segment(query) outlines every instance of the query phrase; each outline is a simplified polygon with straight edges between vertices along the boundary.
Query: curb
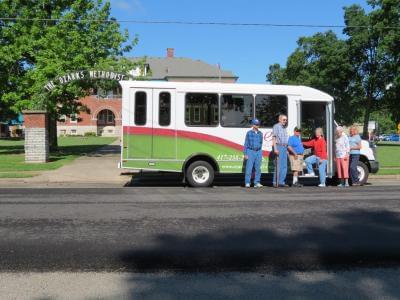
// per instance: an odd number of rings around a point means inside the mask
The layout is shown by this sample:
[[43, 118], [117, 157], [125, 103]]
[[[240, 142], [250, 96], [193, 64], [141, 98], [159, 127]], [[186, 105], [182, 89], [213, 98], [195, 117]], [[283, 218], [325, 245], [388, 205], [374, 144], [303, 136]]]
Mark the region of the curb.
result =
[[369, 179], [376, 180], [385, 180], [389, 179], [400, 180], [400, 175], [398, 174], [396, 175], [371, 175], [370, 174]]

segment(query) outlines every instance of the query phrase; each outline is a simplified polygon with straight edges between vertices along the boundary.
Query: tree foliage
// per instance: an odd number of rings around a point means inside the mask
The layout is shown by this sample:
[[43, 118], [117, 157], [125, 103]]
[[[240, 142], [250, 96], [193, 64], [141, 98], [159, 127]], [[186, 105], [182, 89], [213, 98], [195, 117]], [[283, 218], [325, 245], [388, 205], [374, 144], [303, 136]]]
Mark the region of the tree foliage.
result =
[[385, 92], [383, 96], [383, 105], [385, 109], [391, 112], [392, 119], [396, 122], [396, 124], [400, 123], [400, 0], [369, 0], [368, 2], [375, 10], [371, 13], [371, 17], [379, 33], [381, 40], [381, 50], [384, 54], [385, 58], [383, 65], [383, 70], [385, 78]]
[[279, 64], [272, 65], [267, 76], [268, 81], [277, 84], [298, 84], [310, 86], [319, 89], [328, 93], [334, 97], [337, 103], [336, 108], [340, 123], [350, 123], [352, 116], [345, 113], [349, 107], [354, 105], [357, 100], [353, 100], [348, 89], [343, 89], [343, 86], [349, 85], [352, 75], [350, 62], [347, 53], [348, 50], [345, 42], [338, 39], [333, 32], [329, 31], [324, 33], [319, 33], [311, 37], [303, 37], [298, 40], [298, 46], [294, 52], [288, 58], [286, 68], [282, 68]]
[[48, 81], [66, 73], [81, 70], [93, 69], [122, 71], [128, 73], [134, 66], [129, 60], [121, 56], [132, 48], [138, 40], [130, 41], [128, 31], [121, 32], [119, 25], [110, 16], [110, 2], [103, 3], [99, 0], [1, 0], [0, 5], [0, 17], [5, 18], [19, 18], [15, 20], [0, 20], [0, 104], [4, 115], [6, 111], [19, 112], [24, 109], [45, 109], [55, 117], [60, 113], [65, 114], [75, 113], [79, 109], [78, 98], [88, 93], [89, 89], [94, 83], [82, 80], [58, 86], [49, 93], [43, 88]]
[[344, 8], [345, 33], [345, 39], [340, 39], [332, 32], [318, 33], [310, 37], [303, 37], [298, 40], [298, 46], [288, 59], [284, 68], [277, 64], [270, 66], [267, 80], [273, 83], [294, 84], [308, 85], [322, 90], [332, 95], [336, 102], [336, 118], [340, 123], [349, 124], [363, 117], [364, 129], [364, 134], [366, 134], [371, 113], [382, 108], [389, 109], [392, 113], [393, 120], [398, 121], [400, 104], [399, 83], [400, 16], [400, 0], [371, 0], [367, 2], [374, 8], [368, 13], [358, 5], [354, 5]]

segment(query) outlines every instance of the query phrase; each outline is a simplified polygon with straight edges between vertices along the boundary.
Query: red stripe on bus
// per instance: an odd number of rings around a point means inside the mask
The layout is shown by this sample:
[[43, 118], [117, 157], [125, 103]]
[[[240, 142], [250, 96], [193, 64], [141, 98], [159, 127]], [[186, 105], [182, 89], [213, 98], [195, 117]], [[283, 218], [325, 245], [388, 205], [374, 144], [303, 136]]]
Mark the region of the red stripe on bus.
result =
[[[210, 135], [202, 133], [181, 130], [177, 130], [158, 128], [139, 127], [131, 126], [124, 126], [123, 130], [124, 134], [150, 135], [163, 136], [173, 136], [185, 138], [210, 142], [225, 146], [239, 151], [243, 151], [243, 146], [225, 139]], [[268, 156], [269, 152], [267, 151], [263, 151], [263, 156]]]

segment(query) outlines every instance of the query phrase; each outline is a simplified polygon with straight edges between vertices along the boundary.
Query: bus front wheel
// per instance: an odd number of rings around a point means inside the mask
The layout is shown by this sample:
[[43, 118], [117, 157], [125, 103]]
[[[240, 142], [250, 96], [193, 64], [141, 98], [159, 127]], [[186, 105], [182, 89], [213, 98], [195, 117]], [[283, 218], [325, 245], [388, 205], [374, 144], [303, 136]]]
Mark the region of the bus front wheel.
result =
[[369, 176], [369, 172], [368, 168], [366, 164], [360, 161], [359, 160], [357, 167], [358, 175], [359, 179], [359, 183], [362, 185], [364, 185], [367, 181]]
[[190, 186], [195, 187], [206, 187], [210, 186], [213, 182], [214, 178], [214, 170], [213, 168], [208, 162], [204, 161], [196, 161], [192, 163], [191, 163], [187, 169], [186, 172], [186, 178]]

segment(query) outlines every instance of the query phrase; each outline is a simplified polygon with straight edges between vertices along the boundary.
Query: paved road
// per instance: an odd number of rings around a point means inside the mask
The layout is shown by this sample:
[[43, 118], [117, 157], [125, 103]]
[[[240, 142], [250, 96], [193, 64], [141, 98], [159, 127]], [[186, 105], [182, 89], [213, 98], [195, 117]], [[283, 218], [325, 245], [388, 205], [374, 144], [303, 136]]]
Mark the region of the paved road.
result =
[[144, 272], [177, 271], [191, 272], [202, 271], [220, 272], [225, 271], [256, 271], [283, 272], [290, 270], [346, 269], [353, 267], [399, 266], [400, 259], [400, 186], [373, 187], [373, 186], [341, 190], [333, 187], [322, 190], [315, 187], [307, 187], [299, 189], [278, 189], [266, 188], [258, 190], [235, 187], [219, 187], [206, 189], [141, 187], [110, 189], [0, 189], [0, 271], [125, 271]]

